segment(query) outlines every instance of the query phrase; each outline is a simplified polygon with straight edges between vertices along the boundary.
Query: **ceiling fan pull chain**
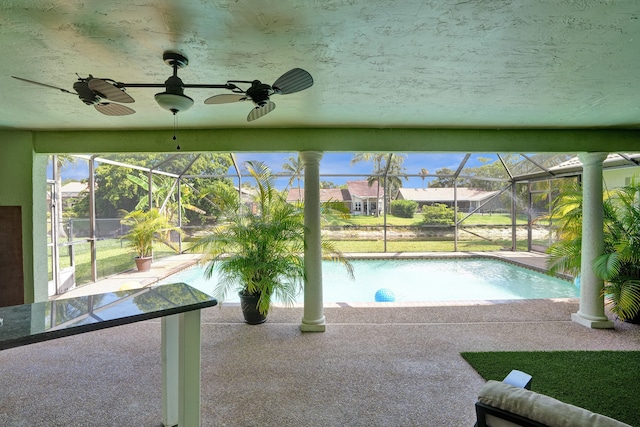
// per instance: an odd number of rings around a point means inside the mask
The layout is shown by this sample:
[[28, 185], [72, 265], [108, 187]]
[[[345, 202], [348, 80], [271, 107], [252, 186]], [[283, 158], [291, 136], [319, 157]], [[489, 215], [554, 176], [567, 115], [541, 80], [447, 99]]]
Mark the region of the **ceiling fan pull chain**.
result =
[[[173, 140], [176, 141], [177, 139], [177, 130], [178, 126], [177, 121], [177, 114], [175, 113], [173, 114], [174, 118], [174, 131]], [[179, 144], [179, 142], [176, 147], [177, 150], [180, 150], [181, 148]]]

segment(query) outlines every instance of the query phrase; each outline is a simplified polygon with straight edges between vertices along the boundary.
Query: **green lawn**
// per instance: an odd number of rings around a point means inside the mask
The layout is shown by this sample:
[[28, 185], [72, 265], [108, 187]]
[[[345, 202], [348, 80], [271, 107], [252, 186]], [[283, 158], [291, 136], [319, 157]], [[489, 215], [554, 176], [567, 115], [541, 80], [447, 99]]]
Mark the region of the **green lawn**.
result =
[[[129, 250], [124, 243], [117, 239], [106, 239], [96, 241], [97, 265], [97, 272], [99, 277], [105, 277], [116, 274], [135, 268], [134, 256]], [[89, 243], [83, 243], [78, 245], [74, 245], [74, 257], [76, 272], [76, 283], [80, 285], [91, 282], [91, 270], [90, 263], [91, 259]], [[157, 259], [171, 255], [175, 255], [175, 253], [167, 248], [159, 247], [154, 252], [154, 257]], [[61, 268], [67, 267], [71, 264], [67, 249], [62, 248], [60, 258], [60, 264]]]
[[551, 351], [547, 352], [474, 352], [462, 353], [462, 357], [484, 378], [501, 381], [512, 369], [517, 369], [532, 375], [532, 391], [544, 394], [565, 402], [611, 417], [634, 426], [640, 426], [638, 411], [640, 407], [640, 393], [637, 392], [640, 381], [640, 351]]
[[[454, 251], [454, 241], [387, 241], [387, 252], [450, 252]], [[341, 241], [333, 241], [334, 245], [343, 252], [369, 253], [384, 252], [384, 242], [381, 240], [369, 240], [347, 241], [339, 240]], [[506, 248], [511, 248], [511, 241], [502, 241], [492, 242], [480, 240], [475, 240], [471, 241], [458, 241], [458, 251], [464, 252], [475, 251], [497, 251]], [[517, 250], [527, 250], [526, 242], [518, 242]]]
[[[462, 225], [511, 225], [511, 216], [508, 214], [474, 214], [463, 221]], [[349, 224], [357, 226], [380, 226], [384, 225], [384, 217], [368, 216], [359, 215], [361, 216], [353, 216], [346, 220], [339, 221], [340, 224]], [[412, 218], [402, 218], [391, 215], [387, 215], [387, 225], [406, 226], [417, 226], [422, 225], [423, 217], [418, 213]], [[527, 225], [527, 219], [524, 215], [517, 217], [517, 224], [522, 225]], [[459, 214], [460, 219], [464, 218], [465, 214]]]
[[[103, 278], [135, 268], [133, 256], [124, 243], [117, 239], [106, 239], [97, 241], [98, 277]], [[431, 240], [427, 241], [409, 240], [387, 242], [387, 252], [454, 252], [454, 245], [453, 240]], [[74, 253], [76, 272], [76, 283], [80, 285], [91, 282], [90, 255], [90, 243], [83, 243], [74, 246]], [[341, 240], [334, 242], [339, 250], [346, 252], [375, 253], [384, 251], [384, 242], [380, 240]], [[460, 239], [458, 243], [458, 251], [495, 251], [511, 247], [511, 240], [500, 240], [492, 242], [478, 239], [470, 240], [464, 240]], [[155, 249], [153, 256], [157, 259], [176, 254], [167, 248], [160, 246]], [[61, 249], [60, 264], [62, 268], [69, 266], [70, 262], [67, 249]], [[518, 250], [527, 250], [526, 242], [518, 242]], [[183, 250], [188, 247], [189, 241], [183, 243]], [[51, 278], [51, 266], [49, 266], [49, 278]]]

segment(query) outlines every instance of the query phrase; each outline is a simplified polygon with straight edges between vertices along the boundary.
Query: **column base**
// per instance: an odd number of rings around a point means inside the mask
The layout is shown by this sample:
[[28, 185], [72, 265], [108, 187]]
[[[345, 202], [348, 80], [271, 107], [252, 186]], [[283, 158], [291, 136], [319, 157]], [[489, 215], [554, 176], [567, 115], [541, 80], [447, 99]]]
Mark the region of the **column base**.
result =
[[601, 318], [585, 317], [579, 312], [575, 313], [572, 313], [571, 318], [572, 321], [592, 329], [614, 329], [614, 322], [611, 321], [606, 317]]
[[310, 321], [303, 319], [299, 329], [303, 332], [326, 332], [326, 323], [324, 315], [322, 318], [316, 321]]

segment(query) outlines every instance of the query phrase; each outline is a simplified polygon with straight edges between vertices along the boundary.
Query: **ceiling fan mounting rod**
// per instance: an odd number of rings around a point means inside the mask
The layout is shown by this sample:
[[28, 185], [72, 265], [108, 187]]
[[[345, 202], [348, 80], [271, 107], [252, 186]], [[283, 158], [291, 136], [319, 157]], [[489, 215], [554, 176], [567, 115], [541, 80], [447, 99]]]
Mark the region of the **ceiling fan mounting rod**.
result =
[[250, 81], [242, 80], [228, 80], [227, 82], [228, 84], [235, 83], [251, 84], [255, 81], [254, 80]]
[[[173, 77], [177, 77], [177, 70], [188, 66], [188, 59], [183, 55], [179, 53], [171, 51], [165, 51], [163, 54], [163, 59], [165, 63], [173, 69]], [[237, 86], [228, 82], [225, 84], [185, 84], [179, 79], [179, 85], [183, 88], [198, 88], [221, 89], [234, 90], [239, 88]], [[167, 81], [163, 84], [126, 83], [117, 82], [117, 84], [126, 87], [149, 88], [161, 88], [167, 86]], [[250, 82], [238, 81], [241, 83], [252, 83]]]
[[[237, 89], [237, 86], [230, 84], [183, 84], [183, 88], [205, 88], [222, 89], [226, 89], [230, 90]], [[164, 88], [166, 84], [146, 83], [133, 83], [117, 82], [117, 84], [129, 88]]]

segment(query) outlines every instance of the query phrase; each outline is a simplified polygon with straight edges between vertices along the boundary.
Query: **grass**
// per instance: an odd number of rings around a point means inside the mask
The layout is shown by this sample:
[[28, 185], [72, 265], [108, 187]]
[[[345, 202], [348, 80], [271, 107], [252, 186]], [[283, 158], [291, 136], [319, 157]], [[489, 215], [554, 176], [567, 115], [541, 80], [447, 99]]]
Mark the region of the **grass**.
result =
[[[454, 241], [435, 241], [387, 241], [387, 252], [454, 252]], [[341, 252], [360, 252], [365, 253], [380, 252], [384, 252], [384, 242], [381, 240], [359, 240], [355, 241], [343, 240], [334, 240], [333, 243]], [[473, 251], [497, 251], [502, 249], [511, 247], [511, 241], [497, 241], [493, 242], [478, 240], [470, 241], [458, 241], [458, 251], [464, 252]], [[526, 242], [518, 242], [518, 250], [527, 250]]]
[[[125, 243], [117, 239], [106, 239], [96, 241], [97, 268], [99, 277], [105, 277], [135, 268], [134, 255], [130, 252]], [[89, 243], [74, 245], [74, 259], [76, 279], [76, 284], [81, 285], [91, 282], [91, 256]], [[175, 253], [167, 248], [158, 247], [154, 249], [154, 258], [157, 259], [171, 255], [175, 255]], [[70, 258], [67, 251], [62, 251], [60, 257], [60, 267], [62, 268], [70, 266]]]
[[[510, 214], [473, 214], [462, 223], [462, 225], [511, 225], [511, 218]], [[353, 216], [346, 220], [341, 220], [339, 224], [349, 224], [359, 226], [382, 226], [384, 223], [384, 217], [357, 215], [359, 216]], [[387, 225], [404, 226], [417, 226], [422, 225], [423, 218], [422, 214], [417, 213], [413, 218], [402, 218], [391, 215], [387, 215]], [[517, 224], [522, 225], [527, 225], [527, 218], [524, 216], [517, 216]], [[465, 214], [460, 214], [460, 219], [464, 218]]]
[[640, 426], [638, 411], [640, 404], [640, 393], [637, 392], [640, 381], [640, 351], [552, 351], [548, 352], [467, 352], [460, 354], [483, 378], [501, 381], [514, 368], [532, 375], [532, 391], [544, 394], [565, 402], [605, 415], [635, 426]]
[[[97, 241], [98, 278], [101, 278], [116, 274], [135, 268], [133, 256], [124, 243], [117, 239], [106, 239]], [[427, 241], [409, 240], [387, 242], [387, 252], [454, 252], [454, 244], [452, 240], [431, 240]], [[81, 285], [91, 282], [90, 251], [90, 243], [74, 244], [74, 254], [76, 273], [76, 284]], [[359, 252], [372, 253], [384, 251], [384, 240], [343, 240], [334, 242], [337, 248], [343, 252]], [[511, 247], [511, 240], [500, 240], [492, 242], [476, 239], [472, 240], [458, 240], [458, 251], [495, 251]], [[156, 245], [153, 256], [157, 259], [176, 254], [167, 248]], [[64, 268], [70, 265], [70, 259], [67, 251], [63, 247], [60, 257], [60, 266]], [[517, 250], [527, 250], [526, 242], [519, 240]], [[189, 242], [183, 242], [183, 249], [188, 248]]]

